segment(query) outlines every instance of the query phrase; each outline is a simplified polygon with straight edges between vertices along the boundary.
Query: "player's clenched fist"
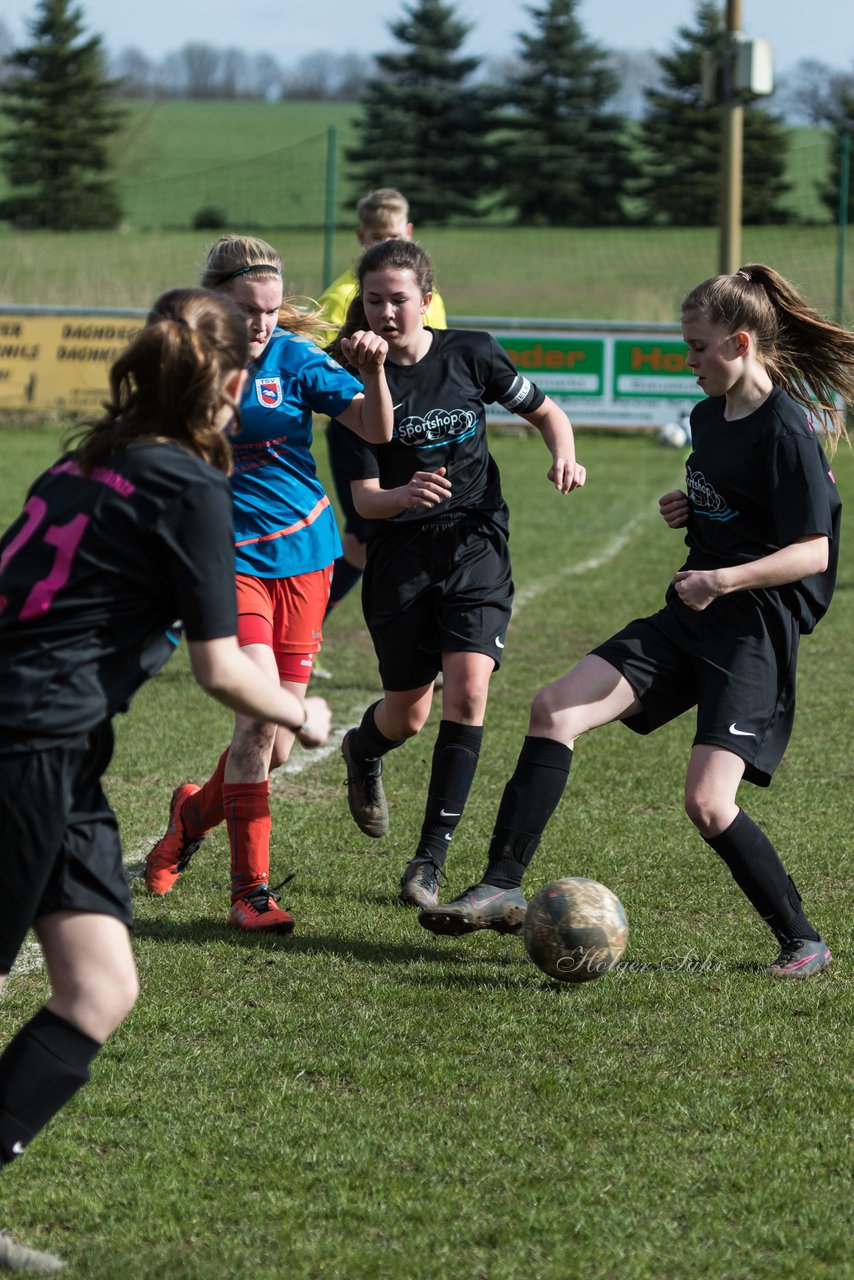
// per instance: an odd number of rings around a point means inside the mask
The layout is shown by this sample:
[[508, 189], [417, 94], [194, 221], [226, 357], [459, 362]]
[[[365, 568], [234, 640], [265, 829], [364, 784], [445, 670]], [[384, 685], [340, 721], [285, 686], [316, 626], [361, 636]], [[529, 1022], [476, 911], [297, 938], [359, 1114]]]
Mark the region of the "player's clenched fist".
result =
[[360, 330], [341, 340], [342, 353], [347, 363], [363, 372], [375, 372], [382, 368], [388, 351], [388, 344], [380, 335], [369, 331]]
[[311, 696], [306, 698], [304, 703], [305, 721], [302, 727], [297, 733], [298, 742], [305, 748], [315, 748], [326, 742], [330, 732], [332, 720], [332, 712], [324, 698], [316, 696]]
[[660, 514], [670, 528], [681, 528], [687, 525], [690, 512], [690, 503], [686, 494], [678, 490], [673, 490], [662, 496], [659, 500]]

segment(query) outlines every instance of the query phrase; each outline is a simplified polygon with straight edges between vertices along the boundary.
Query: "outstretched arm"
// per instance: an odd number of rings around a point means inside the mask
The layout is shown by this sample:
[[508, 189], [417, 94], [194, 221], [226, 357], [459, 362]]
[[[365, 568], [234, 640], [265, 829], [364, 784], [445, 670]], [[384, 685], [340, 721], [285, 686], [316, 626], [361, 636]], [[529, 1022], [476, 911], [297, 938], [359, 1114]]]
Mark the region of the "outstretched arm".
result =
[[331, 712], [325, 700], [319, 697], [309, 697], [303, 703], [294, 694], [271, 681], [241, 650], [234, 636], [209, 640], [188, 642], [189, 660], [194, 677], [206, 693], [234, 711], [257, 720], [279, 724], [293, 732], [302, 746], [308, 748], [320, 746], [328, 737], [331, 725]]
[[552, 465], [548, 472], [548, 478], [560, 492], [567, 493], [585, 484], [587, 470], [576, 461], [573, 431], [568, 416], [547, 396], [542, 405], [531, 413], [520, 415], [540, 432], [552, 456]]

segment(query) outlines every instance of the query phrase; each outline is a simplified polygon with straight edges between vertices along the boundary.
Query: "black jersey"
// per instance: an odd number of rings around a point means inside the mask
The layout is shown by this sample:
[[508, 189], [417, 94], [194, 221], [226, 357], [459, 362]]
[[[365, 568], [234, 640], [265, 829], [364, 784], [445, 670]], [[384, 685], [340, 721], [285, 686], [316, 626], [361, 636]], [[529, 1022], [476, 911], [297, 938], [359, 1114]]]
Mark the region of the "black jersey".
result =
[[181, 622], [190, 640], [212, 639], [237, 633], [230, 490], [226, 476], [176, 444], [147, 442], [116, 453], [84, 479], [72, 454], [64, 456], [33, 483], [22, 513], [0, 540], [0, 753], [41, 748], [86, 732], [125, 708], [134, 691], [161, 666], [177, 644]]
[[384, 367], [394, 406], [394, 428], [391, 442], [372, 446], [335, 422], [329, 428], [337, 434], [335, 444], [344, 478], [348, 481], [378, 478], [383, 489], [404, 486], [417, 471], [436, 471], [443, 466], [452, 485], [451, 497], [428, 513], [423, 508], [410, 509], [390, 518], [367, 522], [369, 536], [396, 523], [421, 522], [463, 509], [505, 514], [498, 469], [487, 448], [484, 405], [497, 402], [513, 412], [531, 413], [542, 405], [546, 396], [514, 367], [504, 350], [490, 334], [478, 330], [431, 330], [432, 342], [427, 354], [414, 365], [400, 365], [387, 360]]
[[686, 463], [686, 480], [691, 509], [685, 542], [690, 550], [685, 568], [696, 569], [730, 566], [762, 558], [806, 536], [825, 535], [829, 538], [829, 561], [826, 571], [790, 584], [753, 591], [756, 596], [786, 607], [797, 619], [801, 632], [810, 632], [826, 611], [834, 589], [838, 564], [841, 503], [834, 478], [807, 413], [779, 388], [774, 388], [765, 403], [751, 415], [734, 421], [724, 419], [725, 398], [713, 396], [695, 406], [691, 415], [693, 449]]

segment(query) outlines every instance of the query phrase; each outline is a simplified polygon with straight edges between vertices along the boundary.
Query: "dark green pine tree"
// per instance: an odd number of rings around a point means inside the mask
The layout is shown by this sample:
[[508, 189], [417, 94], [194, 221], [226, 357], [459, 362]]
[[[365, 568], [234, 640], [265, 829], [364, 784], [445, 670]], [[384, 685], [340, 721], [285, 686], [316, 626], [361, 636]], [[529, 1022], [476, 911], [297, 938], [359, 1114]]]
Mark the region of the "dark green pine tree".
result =
[[549, 0], [540, 7], [528, 7], [531, 29], [520, 34], [520, 70], [507, 87], [507, 106], [501, 150], [504, 185], [502, 203], [514, 210], [519, 223], [573, 226], [606, 226], [626, 222], [623, 195], [627, 181], [635, 172], [624, 121], [606, 108], [619, 86], [619, 79], [608, 63], [608, 54], [587, 38], [576, 15], [578, 0]]
[[847, 223], [854, 223], [854, 94], [842, 92], [827, 119], [832, 129], [829, 140], [828, 169], [826, 181], [819, 186], [820, 197], [835, 224], [840, 219], [840, 187], [842, 168], [842, 139], [847, 134], [848, 142], [848, 182]]
[[409, 199], [415, 222], [444, 223], [452, 219], [474, 217], [481, 211], [488, 191], [491, 157], [485, 141], [492, 126], [489, 94], [468, 82], [481, 61], [458, 52], [470, 28], [455, 17], [453, 5], [436, 0], [415, 0], [389, 28], [402, 49], [376, 56], [377, 72], [368, 82], [361, 99], [362, 115], [356, 122], [360, 142], [345, 153], [351, 176], [365, 191], [386, 185], [397, 188]]
[[60, 230], [113, 228], [120, 221], [121, 207], [110, 171], [109, 144], [121, 126], [122, 116], [116, 104], [113, 83], [105, 78], [100, 37], [84, 38], [82, 13], [67, 0], [39, 0], [36, 17], [31, 24], [31, 43], [13, 51], [7, 63], [8, 75], [0, 90], [0, 104], [7, 123], [0, 159], [11, 192], [0, 205], [0, 216], [20, 228], [44, 228]]
[[[701, 90], [703, 53], [708, 52], [720, 67], [728, 37], [719, 3], [703, 0], [696, 8], [696, 27], [678, 29], [679, 41], [671, 53], [658, 58], [662, 73], [662, 87], [646, 91], [647, 106], [639, 136], [643, 176], [634, 189], [642, 208], [640, 220], [651, 225], [715, 225], [719, 220], [721, 180], [723, 107], [704, 103]], [[747, 100], [744, 110], [742, 221], [746, 224], [782, 223], [791, 218], [783, 202], [790, 188], [784, 177], [788, 135], [780, 119]], [[718, 73], [717, 100], [722, 96], [722, 78]]]

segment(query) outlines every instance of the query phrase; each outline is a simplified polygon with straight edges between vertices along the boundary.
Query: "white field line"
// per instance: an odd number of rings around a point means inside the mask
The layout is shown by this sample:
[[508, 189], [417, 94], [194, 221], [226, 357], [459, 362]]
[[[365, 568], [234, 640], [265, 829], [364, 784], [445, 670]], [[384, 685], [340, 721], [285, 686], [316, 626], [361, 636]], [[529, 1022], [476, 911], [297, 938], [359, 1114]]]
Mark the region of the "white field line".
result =
[[4, 986], [4, 991], [12, 978], [37, 972], [43, 967], [43, 958], [40, 946], [35, 939], [28, 936], [20, 950]]
[[517, 614], [520, 608], [544, 592], [552, 589], [556, 578], [580, 576], [598, 569], [618, 556], [647, 518], [649, 512], [643, 511], [632, 516], [618, 533], [595, 555], [583, 561], [572, 563], [558, 567], [549, 579], [532, 584], [517, 592], [514, 599], [513, 614]]
[[[343, 714], [343, 726], [331, 733], [329, 738], [323, 746], [312, 750], [300, 750], [279, 769], [274, 771], [270, 778], [271, 792], [281, 788], [281, 779], [300, 775], [308, 769], [338, 754], [343, 737], [350, 727], [358, 725], [365, 710], [365, 704], [360, 704], [348, 712]], [[376, 696], [381, 696], [379, 689]]]
[[[529, 602], [544, 592], [553, 589], [555, 579], [578, 576], [595, 571], [618, 556], [647, 517], [646, 511], [634, 515], [600, 552], [586, 560], [559, 567], [548, 580], [532, 584], [516, 593], [513, 609], [514, 615]], [[364, 707], [360, 705], [345, 717], [345, 726], [333, 732], [325, 745], [312, 751], [302, 751], [271, 776], [271, 792], [281, 789], [285, 778], [298, 776], [337, 753], [346, 730], [360, 720]], [[42, 954], [37, 942], [27, 940], [21, 950], [9, 977], [37, 972], [42, 966]], [[158, 833], [124, 853], [124, 862], [130, 880], [142, 876], [146, 853], [163, 833]]]

